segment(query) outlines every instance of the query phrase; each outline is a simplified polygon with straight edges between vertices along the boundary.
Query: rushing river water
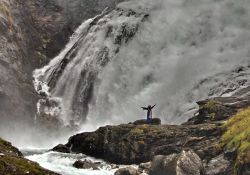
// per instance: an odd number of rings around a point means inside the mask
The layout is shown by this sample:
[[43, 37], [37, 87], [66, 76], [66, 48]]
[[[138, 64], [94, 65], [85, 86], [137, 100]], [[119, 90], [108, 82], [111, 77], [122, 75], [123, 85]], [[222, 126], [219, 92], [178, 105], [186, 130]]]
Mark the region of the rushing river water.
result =
[[[22, 151], [26, 158], [30, 160], [34, 161], [38, 163], [43, 167], [52, 171], [59, 173], [63, 175], [113, 175], [116, 170], [117, 170], [118, 166], [104, 162], [103, 160], [97, 159], [81, 154], [75, 154], [61, 153], [45, 150], [47, 149], [33, 149], [35, 148], [30, 149], [24, 148], [26, 149], [22, 149]], [[78, 169], [73, 167], [73, 163], [77, 160], [86, 160], [84, 159], [90, 160], [93, 162], [98, 163], [99, 170], [85, 169]]]

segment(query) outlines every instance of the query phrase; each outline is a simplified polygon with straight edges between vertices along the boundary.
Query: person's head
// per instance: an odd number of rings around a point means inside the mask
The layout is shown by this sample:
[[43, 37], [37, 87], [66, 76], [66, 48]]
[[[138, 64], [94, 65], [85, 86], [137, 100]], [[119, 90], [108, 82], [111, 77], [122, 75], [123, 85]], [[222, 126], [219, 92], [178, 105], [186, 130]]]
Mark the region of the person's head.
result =
[[148, 108], [151, 108], [151, 105], [148, 105]]

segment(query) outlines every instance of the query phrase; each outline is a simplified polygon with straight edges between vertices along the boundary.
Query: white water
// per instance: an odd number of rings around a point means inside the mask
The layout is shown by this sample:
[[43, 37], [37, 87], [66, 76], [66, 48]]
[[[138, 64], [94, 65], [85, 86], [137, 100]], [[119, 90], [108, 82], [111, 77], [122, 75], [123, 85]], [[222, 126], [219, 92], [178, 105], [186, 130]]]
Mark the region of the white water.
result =
[[[102, 160], [96, 159], [89, 157], [86, 156], [82, 154], [70, 154], [54, 152], [47, 152], [46, 150], [40, 149], [25, 149], [21, 151], [27, 156], [24, 156], [28, 159], [36, 162], [43, 167], [52, 171], [59, 173], [63, 175], [113, 175], [117, 168], [111, 167], [113, 166], [107, 163], [106, 163]], [[99, 170], [85, 169], [78, 169], [73, 167], [73, 163], [77, 160], [85, 160], [85, 159], [100, 163], [99, 167], [101, 168]]]

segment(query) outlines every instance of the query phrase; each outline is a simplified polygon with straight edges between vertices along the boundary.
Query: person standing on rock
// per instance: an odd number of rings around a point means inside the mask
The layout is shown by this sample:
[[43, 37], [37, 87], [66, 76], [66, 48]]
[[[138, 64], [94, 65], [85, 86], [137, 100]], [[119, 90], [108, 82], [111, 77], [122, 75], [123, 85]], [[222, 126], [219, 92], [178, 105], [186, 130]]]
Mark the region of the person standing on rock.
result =
[[144, 110], [147, 110], [147, 121], [150, 122], [151, 122], [152, 118], [152, 110], [156, 105], [156, 104], [152, 106], [150, 105], [147, 106], [149, 107], [140, 107]]

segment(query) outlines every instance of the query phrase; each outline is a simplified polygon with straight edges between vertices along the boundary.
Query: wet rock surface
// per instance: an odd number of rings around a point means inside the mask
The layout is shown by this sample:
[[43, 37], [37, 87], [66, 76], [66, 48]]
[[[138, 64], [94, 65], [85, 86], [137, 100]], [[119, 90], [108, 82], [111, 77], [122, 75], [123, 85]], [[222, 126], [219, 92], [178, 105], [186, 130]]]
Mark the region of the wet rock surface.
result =
[[51, 150], [53, 151], [65, 153], [70, 153], [70, 149], [66, 146], [62, 144], [60, 144], [58, 145]]
[[93, 162], [89, 160], [84, 159], [86, 160], [82, 161], [83, 160], [76, 160], [78, 161], [74, 162], [73, 166], [76, 168], [81, 169], [89, 169], [98, 170], [99, 169], [97, 164], [96, 164]]
[[[82, 133], [72, 136], [65, 146], [69, 148], [74, 152], [78, 153], [82, 153], [99, 158], [102, 158], [110, 162], [118, 164], [139, 164], [143, 162], [148, 162], [139, 166], [137, 173], [147, 173], [152, 175], [171, 174], [212, 174], [232, 174], [236, 154], [235, 150], [223, 150], [220, 144], [220, 139], [224, 131], [221, 125], [228, 119], [237, 112], [249, 106], [249, 97], [239, 98], [220, 98], [222, 97], [198, 102], [201, 113], [182, 125], [154, 125], [141, 123], [142, 120], [132, 123], [115, 126], [109, 126], [101, 127], [94, 132]], [[217, 117], [208, 117], [211, 112]], [[224, 114], [222, 112], [224, 108], [228, 108]], [[219, 115], [226, 114], [221, 118]]]

